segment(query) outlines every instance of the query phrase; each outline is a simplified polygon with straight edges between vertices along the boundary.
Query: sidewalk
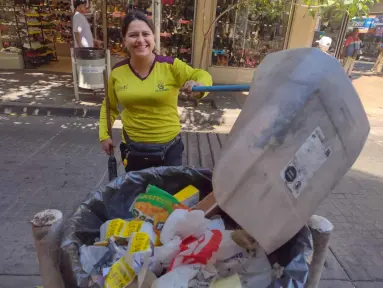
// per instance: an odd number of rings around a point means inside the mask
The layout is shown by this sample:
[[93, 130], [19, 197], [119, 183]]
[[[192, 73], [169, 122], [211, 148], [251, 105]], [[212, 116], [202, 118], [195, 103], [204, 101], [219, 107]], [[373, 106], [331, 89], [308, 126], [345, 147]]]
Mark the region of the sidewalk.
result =
[[[0, 70], [0, 113], [5, 114], [21, 114], [47, 116], [77, 116], [98, 119], [99, 115], [100, 106], [104, 96], [102, 90], [94, 92], [80, 89], [80, 101], [74, 100], [74, 90], [72, 80], [72, 75], [67, 73], [47, 72], [42, 72], [31, 70], [21, 70], [8, 71]], [[206, 99], [195, 108], [191, 102], [179, 101], [179, 112], [181, 120], [185, 130], [192, 131], [213, 131], [223, 133], [228, 133], [240, 112], [240, 107], [236, 100], [227, 93], [211, 93]]]

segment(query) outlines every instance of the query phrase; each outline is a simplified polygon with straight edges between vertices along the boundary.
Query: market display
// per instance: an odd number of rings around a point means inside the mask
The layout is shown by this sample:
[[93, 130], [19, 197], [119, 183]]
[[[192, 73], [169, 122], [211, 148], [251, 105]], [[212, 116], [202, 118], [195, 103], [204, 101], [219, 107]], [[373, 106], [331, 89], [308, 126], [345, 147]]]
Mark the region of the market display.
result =
[[[18, 28], [18, 22], [16, 16], [16, 8], [13, 4], [13, 1], [0, 1], [0, 61], [3, 67], [16, 68], [22, 68], [25, 66], [24, 61], [22, 55], [22, 50], [23, 44], [22, 39], [25, 38], [25, 35], [19, 33]], [[5, 63], [5, 61], [10, 62], [12, 63]], [[15, 59], [13, 62], [11, 58]]]
[[161, 55], [177, 58], [191, 65], [193, 30], [195, 0], [162, 0], [162, 9], [161, 14], [162, 18], [161, 25]]
[[[226, 13], [218, 20], [215, 27], [214, 38], [212, 53], [212, 65], [225, 66], [251, 68], [256, 68], [267, 54], [284, 49], [284, 42], [289, 14], [290, 2], [281, 3], [275, 2], [253, 1], [253, 3], [248, 5], [240, 5]], [[218, 0], [216, 12], [216, 18], [228, 8], [238, 3], [238, 0]]]
[[[180, 59], [186, 63], [191, 64], [193, 30], [194, 10], [195, 0], [162, 0], [161, 4], [161, 16], [160, 51], [156, 51], [165, 56], [169, 56]], [[153, 19], [153, 9], [151, 0], [136, 0], [132, 1], [116, 0], [108, 1], [107, 11], [108, 33], [108, 47], [113, 55], [121, 57], [127, 57], [123, 41], [123, 36], [121, 32], [122, 21], [127, 12], [137, 10], [145, 13], [149, 19]]]
[[108, 47], [111, 51], [111, 54], [116, 56], [125, 58], [127, 55], [123, 41], [123, 36], [121, 30], [123, 18], [126, 16], [126, 12], [137, 10], [141, 11], [145, 13], [149, 19], [152, 19], [152, 0], [112, 0], [107, 2], [107, 20], [108, 26], [107, 30], [108, 40]]
[[56, 32], [53, 21], [52, 6], [43, 1], [45, 3], [35, 4], [32, 1], [28, 4], [20, 4], [15, 6], [15, 13], [18, 33], [20, 36], [22, 43], [22, 47], [26, 61], [34, 66], [39, 66], [47, 63], [53, 60], [57, 60], [56, 47], [55, 48], [56, 36]]
[[54, 5], [52, 11], [55, 17], [53, 22], [55, 25], [57, 32], [57, 42], [60, 43], [73, 43], [72, 27], [72, 23], [71, 19], [73, 14], [71, 11], [70, 5], [70, 1], [69, 0], [65, 2], [63, 1], [58, 2]]

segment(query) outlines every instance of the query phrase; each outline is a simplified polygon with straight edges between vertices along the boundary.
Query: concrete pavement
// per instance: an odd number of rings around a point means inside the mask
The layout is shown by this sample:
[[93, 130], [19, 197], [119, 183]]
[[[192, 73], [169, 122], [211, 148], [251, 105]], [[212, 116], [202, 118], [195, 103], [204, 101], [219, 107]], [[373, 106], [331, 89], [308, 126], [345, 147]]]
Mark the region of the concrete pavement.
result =
[[57, 208], [63, 211], [66, 216], [70, 214], [72, 210], [82, 199], [105, 179], [107, 160], [105, 156], [101, 153], [97, 139], [97, 124], [94, 120], [70, 118], [70, 120], [63, 118], [33, 117], [15, 117], [1, 116], [0, 125], [1, 136], [0, 141], [1, 158], [0, 175], [0, 214], [2, 221], [0, 228], [0, 239], [2, 244], [0, 248], [0, 287], [32, 287], [40, 282], [37, 261], [31, 234], [31, 226], [29, 222], [35, 213], [45, 208]]

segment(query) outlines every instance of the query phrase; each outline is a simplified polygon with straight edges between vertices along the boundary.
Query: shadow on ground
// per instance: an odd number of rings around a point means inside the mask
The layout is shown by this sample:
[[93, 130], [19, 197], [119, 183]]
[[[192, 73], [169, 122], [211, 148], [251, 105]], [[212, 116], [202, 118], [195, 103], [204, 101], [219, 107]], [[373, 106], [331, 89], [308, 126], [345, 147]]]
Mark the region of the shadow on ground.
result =
[[[43, 72], [33, 70], [11, 71], [0, 70], [0, 102], [8, 104], [12, 103], [19, 104], [36, 108], [36, 106], [46, 107], [71, 108], [94, 108], [98, 111], [104, 96], [103, 90], [94, 91], [80, 89], [80, 102], [74, 100], [74, 89], [72, 79], [72, 75], [67, 73]], [[180, 118], [184, 128], [190, 131], [195, 131], [201, 129], [205, 131], [212, 131], [217, 124], [221, 126], [228, 125], [231, 127], [239, 113], [237, 110], [241, 108], [234, 93], [223, 93], [210, 93], [196, 108], [193, 102], [180, 100], [178, 101]]]
[[37, 105], [72, 106], [76, 105], [89, 106], [99, 106], [102, 100], [103, 92], [99, 91], [95, 94], [93, 91], [80, 89], [80, 103], [76, 103], [74, 97], [74, 91], [72, 78], [72, 74], [65, 73], [39, 72], [34, 70], [8, 71], [0, 70], [0, 96], [2, 102], [11, 102], [26, 103], [30, 105]]

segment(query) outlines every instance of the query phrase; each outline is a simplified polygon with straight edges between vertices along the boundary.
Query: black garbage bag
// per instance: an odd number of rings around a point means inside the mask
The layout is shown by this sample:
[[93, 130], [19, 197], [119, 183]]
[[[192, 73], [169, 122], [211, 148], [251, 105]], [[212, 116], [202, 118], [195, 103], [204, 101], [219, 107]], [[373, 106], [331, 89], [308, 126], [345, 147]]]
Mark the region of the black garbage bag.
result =
[[[106, 221], [117, 218], [128, 219], [134, 217], [129, 210], [131, 205], [139, 194], [145, 192], [148, 185], [152, 184], [168, 192], [173, 195], [188, 185], [194, 185], [200, 192], [201, 199], [212, 191], [212, 171], [205, 169], [198, 169], [187, 167], [158, 167], [129, 173], [117, 178], [108, 184], [91, 193], [85, 201], [81, 203], [73, 215], [66, 221], [61, 242], [62, 261], [61, 266], [62, 274], [67, 287], [100, 287], [93, 285], [89, 274], [82, 269], [79, 250], [82, 245], [92, 245], [100, 235], [100, 226]], [[274, 279], [270, 287], [284, 287], [288, 288], [302, 287], [306, 281], [308, 273], [307, 257], [312, 251], [310, 230], [305, 226], [298, 234], [287, 243], [268, 257], [271, 265], [278, 263], [285, 268], [282, 278]]]
[[120, 176], [105, 186], [101, 187], [90, 195], [77, 209], [73, 215], [65, 223], [61, 244], [62, 256], [62, 263], [61, 267], [64, 280], [66, 283], [67, 287], [90, 287], [89, 275], [83, 270], [81, 266], [79, 250], [82, 245], [92, 245], [100, 235], [100, 226], [106, 221], [117, 218], [127, 219], [133, 217], [132, 213], [129, 210], [130, 206], [138, 195], [145, 192], [148, 184], [154, 185], [166, 191], [172, 195], [189, 185], [194, 185], [200, 192], [201, 199], [207, 195], [212, 189], [211, 179], [212, 175], [211, 170], [201, 169], [196, 169], [185, 167], [158, 167], [139, 171], [127, 173], [126, 175]]

